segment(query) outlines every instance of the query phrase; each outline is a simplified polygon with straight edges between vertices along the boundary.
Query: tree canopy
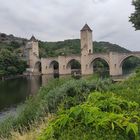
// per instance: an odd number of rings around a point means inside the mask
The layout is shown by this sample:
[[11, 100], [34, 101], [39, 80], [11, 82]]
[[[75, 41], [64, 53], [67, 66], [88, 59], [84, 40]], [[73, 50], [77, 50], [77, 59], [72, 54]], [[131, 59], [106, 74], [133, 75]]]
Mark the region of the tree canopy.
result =
[[0, 50], [0, 77], [5, 76], [20, 74], [22, 74], [26, 67], [26, 62], [18, 58], [18, 56], [13, 52], [7, 49], [4, 49]]
[[136, 30], [140, 30], [140, 0], [133, 0], [132, 5], [136, 6], [135, 7], [135, 9], [134, 13], [131, 14], [130, 19], [130, 23], [131, 21]]

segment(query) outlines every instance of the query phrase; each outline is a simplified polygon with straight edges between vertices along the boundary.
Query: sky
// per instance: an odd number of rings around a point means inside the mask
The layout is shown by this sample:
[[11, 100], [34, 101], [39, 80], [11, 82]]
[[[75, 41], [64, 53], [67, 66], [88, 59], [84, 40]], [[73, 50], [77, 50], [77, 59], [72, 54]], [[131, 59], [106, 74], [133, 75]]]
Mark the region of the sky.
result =
[[129, 21], [130, 14], [134, 12], [134, 8], [132, 5], [132, 0], [0, 0], [0, 32], [14, 35], [20, 37], [27, 38], [29, 39], [33, 34], [38, 39], [44, 41], [59, 41], [69, 39], [75, 39], [80, 38], [80, 31], [86, 22], [93, 31], [93, 41], [107, 41], [121, 46], [132, 51], [140, 51], [140, 31], [135, 31], [135, 29]]

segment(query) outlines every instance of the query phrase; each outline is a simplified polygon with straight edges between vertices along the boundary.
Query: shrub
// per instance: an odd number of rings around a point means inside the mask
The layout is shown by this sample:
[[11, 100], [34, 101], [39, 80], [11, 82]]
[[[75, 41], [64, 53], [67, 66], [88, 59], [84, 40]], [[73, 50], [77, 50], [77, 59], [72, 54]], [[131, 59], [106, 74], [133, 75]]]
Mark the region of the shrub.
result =
[[[85, 100], [90, 92], [90, 91], [94, 91], [96, 88], [96, 83], [94, 80], [88, 81], [83, 79], [79, 80], [70, 79], [72, 78], [67, 79], [63, 78], [65, 79], [56, 79], [51, 81], [45, 86], [41, 88], [37, 95], [26, 100], [24, 104], [20, 105], [17, 109], [17, 115], [15, 116], [11, 116], [9, 121], [5, 120], [5, 121], [0, 122], [0, 137], [4, 136], [8, 137], [10, 135], [10, 131], [13, 130], [17, 131], [19, 130], [20, 132], [28, 130], [33, 123], [39, 121], [45, 117], [46, 117], [47, 113], [51, 112], [52, 113], [56, 113], [59, 108], [60, 104], [62, 106], [63, 104], [64, 109], [67, 109], [73, 106], [80, 104], [85, 101]], [[8, 123], [8, 127], [4, 127], [4, 123], [5, 124]], [[4, 129], [6, 131], [3, 131], [3, 127]]]
[[56, 112], [60, 104], [63, 102], [64, 105], [65, 103], [65, 108], [70, 108], [72, 106], [82, 103], [84, 100], [85, 102], [86, 97], [87, 97], [91, 90], [95, 90], [96, 88], [95, 86], [91, 88], [91, 83], [86, 82], [88, 81], [82, 80], [71, 80], [67, 82], [66, 83], [59, 87], [57, 87], [52, 90], [45, 95], [43, 99], [44, 99], [44, 102], [46, 102], [47, 108], [48, 109], [47, 112]]
[[[138, 104], [134, 102], [133, 103], [123, 99], [117, 97], [111, 94], [92, 93], [91, 95], [90, 93], [88, 100], [84, 104], [78, 105], [60, 113], [54, 120], [50, 122], [48, 126], [44, 132], [39, 136], [38, 140], [66, 140], [64, 139], [73, 140], [82, 140], [80, 139], [87, 140], [93, 140], [91, 139], [97, 140], [102, 139], [107, 140], [105, 139], [112, 140], [124, 140], [131, 139], [131, 140], [140, 138], [138, 135], [138, 127], [140, 119], [138, 112]], [[113, 104], [118, 105], [114, 108], [118, 108], [120, 109], [116, 111], [111, 107], [115, 105]], [[113, 102], [106, 102], [106, 100], [110, 100], [113, 99]], [[125, 107], [121, 106], [124, 102]], [[104, 102], [105, 101], [104, 105], [100, 105]]]
[[137, 71], [137, 73], [126, 80], [120, 83], [118, 83], [110, 85], [110, 88], [109, 86], [108, 91], [110, 91], [116, 93], [118, 95], [123, 97], [127, 99], [127, 100], [134, 101], [140, 104], [140, 72]]
[[17, 112], [15, 116], [10, 116], [8, 117], [4, 120], [0, 122], [0, 138], [3, 137], [8, 137], [10, 136], [10, 132], [14, 130], [17, 131], [19, 130], [21, 132], [24, 130], [28, 130], [33, 123], [39, 121], [46, 115], [46, 111], [45, 108], [46, 102], [44, 102], [43, 98], [49, 91], [54, 89], [56, 87], [61, 85], [66, 82], [66, 79], [60, 79], [62, 80], [57, 79], [53, 79], [55, 80], [50, 81], [46, 87], [42, 87], [37, 95], [29, 98], [29, 99], [26, 100], [24, 104], [18, 106], [17, 108]]

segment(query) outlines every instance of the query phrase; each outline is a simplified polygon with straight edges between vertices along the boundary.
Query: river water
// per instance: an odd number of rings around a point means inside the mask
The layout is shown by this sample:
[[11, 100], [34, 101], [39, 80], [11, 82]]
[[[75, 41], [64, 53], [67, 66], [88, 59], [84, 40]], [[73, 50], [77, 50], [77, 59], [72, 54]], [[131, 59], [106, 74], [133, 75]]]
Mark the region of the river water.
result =
[[52, 75], [48, 76], [44, 76], [46, 75], [42, 76], [29, 76], [23, 77], [12, 79], [11, 79], [4, 81], [0, 81], [0, 117], [1, 117], [6, 114], [10, 112], [13, 112], [18, 104], [22, 103], [30, 96], [32, 96], [37, 93], [39, 89], [42, 85], [46, 85], [49, 79], [54, 78]]

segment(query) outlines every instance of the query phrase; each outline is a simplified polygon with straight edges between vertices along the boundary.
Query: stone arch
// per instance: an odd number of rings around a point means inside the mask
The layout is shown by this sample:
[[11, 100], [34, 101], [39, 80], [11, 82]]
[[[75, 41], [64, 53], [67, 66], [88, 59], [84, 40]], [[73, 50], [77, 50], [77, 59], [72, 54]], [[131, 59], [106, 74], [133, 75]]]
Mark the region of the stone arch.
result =
[[93, 61], [90, 61], [89, 68], [92, 69], [93, 69], [93, 73], [97, 72], [100, 73], [101, 77], [103, 75], [104, 76], [105, 75], [109, 75], [110, 66], [108, 60], [105, 59], [101, 57], [97, 57], [91, 60]]
[[123, 64], [125, 60], [130, 58], [131, 57], [135, 57], [140, 59], [140, 57], [132, 54], [127, 56], [126, 56], [121, 59], [120, 62], [119, 66], [122, 67]]
[[[132, 54], [127, 56], [126, 56], [122, 58], [119, 64], [119, 68], [121, 69], [122, 73], [122, 75], [129, 74], [133, 72], [136, 67], [136, 65], [139, 65], [140, 67], [140, 57]], [[131, 58], [136, 59], [134, 60], [138, 62], [135, 62], [138, 64], [133, 64], [130, 60], [129, 62], [130, 59]], [[124, 67], [129, 67], [127, 69]]]
[[58, 61], [54, 60], [50, 62], [49, 67], [51, 70], [52, 68], [52, 74], [59, 74], [59, 65]]
[[41, 62], [39, 61], [37, 61], [34, 66], [33, 73], [40, 74], [41, 74], [42, 71], [41, 66]]
[[[81, 70], [81, 62], [80, 64], [79, 60], [73, 59], [70, 60], [69, 60], [66, 66], [66, 68], [71, 68], [72, 64], [72, 63], [76, 63], [79, 64]], [[74, 65], [72, 69], [76, 68]]]
[[97, 58], [93, 58], [89, 63], [89, 67], [91, 68], [92, 67], [92, 63], [97, 60], [104, 60], [110, 67], [109, 62], [109, 60], [105, 59], [107, 58], [101, 57], [95, 57]]
[[59, 65], [58, 61], [54, 60], [50, 62], [49, 67], [49, 68], [58, 69], [59, 69]]
[[76, 73], [81, 73], [81, 63], [78, 61], [80, 60], [72, 59], [70, 60], [69, 60], [66, 66], [66, 69], [70, 69], [71, 70], [71, 74]]

